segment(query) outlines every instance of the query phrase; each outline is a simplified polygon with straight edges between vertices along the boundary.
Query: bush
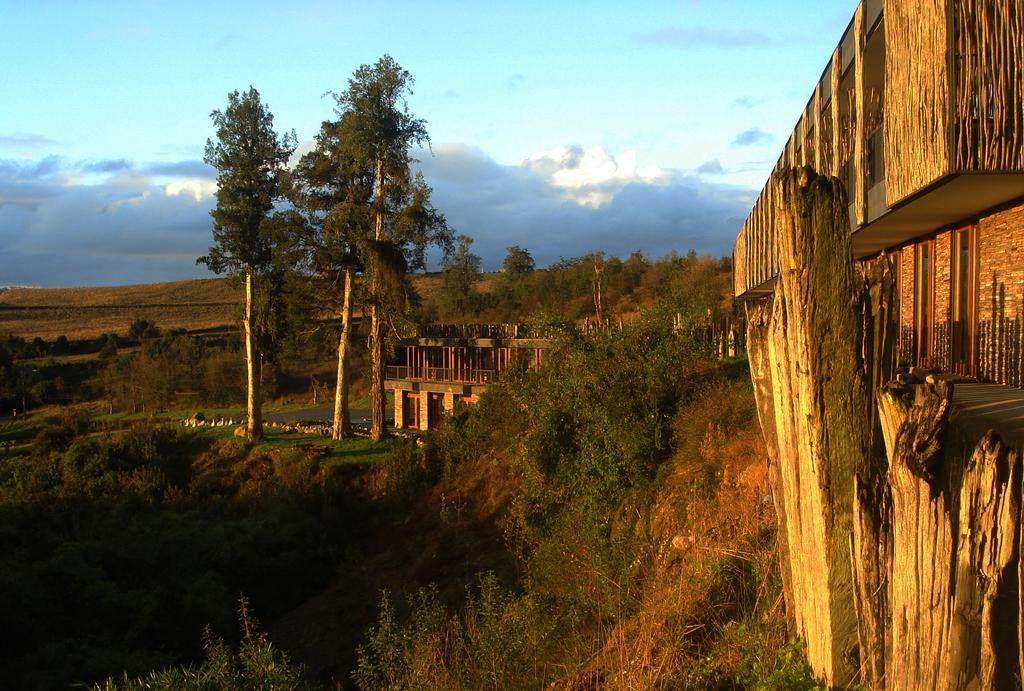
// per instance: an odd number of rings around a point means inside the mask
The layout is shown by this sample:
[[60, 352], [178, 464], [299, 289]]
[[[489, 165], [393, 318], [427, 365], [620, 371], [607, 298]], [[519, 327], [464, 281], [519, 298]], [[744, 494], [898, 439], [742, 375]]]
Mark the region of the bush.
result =
[[435, 585], [421, 588], [407, 599], [408, 614], [403, 624], [396, 613], [387, 592], [382, 595], [378, 620], [368, 633], [366, 645], [359, 647], [357, 666], [352, 676], [358, 687], [365, 690], [434, 689], [439, 691], [458, 688], [503, 690], [534, 687], [536, 654], [543, 646], [544, 627], [538, 610], [531, 600], [518, 597], [501, 587], [493, 573], [483, 573], [467, 592], [462, 612], [453, 616], [441, 602]]
[[365, 519], [366, 506], [343, 482], [331, 480], [336, 467], [298, 449], [280, 456], [251, 452], [227, 440], [218, 442], [179, 427], [139, 424], [125, 431], [85, 437], [80, 419], [69, 416], [48, 421], [31, 453], [0, 462], [0, 611], [4, 612], [4, 626], [0, 631], [0, 677], [16, 688], [62, 688], [77, 680], [91, 683], [125, 671], [131, 677], [146, 671], [180, 664], [199, 656], [199, 633], [207, 624], [216, 636], [232, 634], [232, 603], [238, 592], [246, 592], [263, 615], [277, 617], [328, 583]]
[[203, 644], [205, 658], [200, 665], [171, 668], [134, 679], [125, 674], [118, 681], [112, 678], [94, 687], [95, 691], [235, 691], [242, 689], [259, 689], [263, 691], [292, 691], [303, 687], [301, 668], [293, 665], [285, 653], [274, 648], [266, 634], [258, 630], [258, 623], [251, 615], [246, 600], [241, 598], [239, 610], [241, 641], [237, 652], [231, 650], [224, 640], [211, 632], [209, 628], [204, 629]]
[[34, 441], [34, 449], [36, 453], [44, 455], [66, 450], [78, 436], [86, 432], [90, 426], [88, 417], [65, 408], [59, 414], [44, 419]]
[[159, 337], [160, 333], [160, 329], [153, 323], [145, 319], [136, 319], [131, 324], [128, 331], [128, 338], [139, 341]]
[[101, 360], [109, 360], [115, 358], [118, 353], [118, 347], [117, 336], [114, 334], [107, 334], [100, 349], [98, 356]]

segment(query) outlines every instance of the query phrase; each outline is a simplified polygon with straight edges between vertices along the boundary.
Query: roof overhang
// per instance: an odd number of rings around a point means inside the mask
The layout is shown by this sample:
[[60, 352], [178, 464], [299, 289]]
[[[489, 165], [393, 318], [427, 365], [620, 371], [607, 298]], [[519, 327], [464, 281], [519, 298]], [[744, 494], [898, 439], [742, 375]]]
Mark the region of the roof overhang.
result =
[[987, 211], [1024, 197], [1024, 173], [970, 173], [947, 176], [852, 234], [853, 254], [858, 259], [870, 256], [902, 244], [917, 237], [962, 223], [969, 223]]

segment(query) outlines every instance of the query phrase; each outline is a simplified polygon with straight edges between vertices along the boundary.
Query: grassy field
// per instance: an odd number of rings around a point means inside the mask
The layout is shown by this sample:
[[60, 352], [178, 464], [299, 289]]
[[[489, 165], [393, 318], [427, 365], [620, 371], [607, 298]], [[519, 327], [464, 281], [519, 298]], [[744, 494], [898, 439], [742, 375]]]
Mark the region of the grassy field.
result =
[[[324, 459], [333, 463], [370, 463], [378, 461], [387, 456], [393, 448], [394, 440], [388, 440], [378, 443], [371, 442], [368, 437], [357, 436], [339, 442], [323, 436], [289, 432], [267, 425], [264, 429], [265, 439], [254, 448], [265, 451], [281, 450], [299, 446], [323, 448], [325, 452]], [[47, 414], [36, 414], [27, 418], [13, 419], [0, 419], [0, 459], [28, 452], [47, 418]], [[155, 416], [119, 413], [93, 415], [90, 419], [100, 427], [93, 435], [124, 432], [133, 424], [147, 420], [159, 423], [176, 425], [183, 419], [192, 415], [195, 411], [165, 411]], [[206, 437], [230, 440], [239, 444], [245, 444], [247, 440], [234, 436], [235, 426], [192, 428], [196, 434]], [[207, 418], [228, 417], [240, 418], [242, 413], [236, 408], [213, 409], [207, 408], [202, 411]], [[265, 413], [307, 410], [308, 405], [267, 406]]]
[[[145, 319], [164, 329], [185, 329], [189, 332], [222, 328], [234, 328], [239, 318], [242, 297], [241, 288], [229, 285], [226, 279], [197, 279], [185, 281], [110, 287], [70, 288], [13, 288], [0, 290], [0, 334], [10, 334], [29, 339], [40, 337], [51, 342], [62, 334], [71, 340], [93, 338], [112, 332], [124, 335], [134, 320]], [[436, 291], [440, 285], [440, 276], [416, 276], [413, 282], [418, 292], [425, 297]]]
[[50, 341], [63, 334], [71, 340], [93, 338], [109, 332], [124, 334], [134, 319], [146, 319], [165, 329], [185, 329], [192, 331], [233, 326], [238, 318], [242, 292], [222, 278], [114, 287], [84, 288], [13, 288], [0, 292], [0, 332], [31, 338], [39, 337]]

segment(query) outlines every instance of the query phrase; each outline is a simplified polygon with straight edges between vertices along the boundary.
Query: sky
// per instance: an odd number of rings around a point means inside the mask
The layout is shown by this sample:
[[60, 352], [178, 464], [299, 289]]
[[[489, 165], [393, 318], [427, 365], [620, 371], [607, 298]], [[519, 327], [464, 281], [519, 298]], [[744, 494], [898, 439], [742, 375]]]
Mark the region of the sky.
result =
[[597, 250], [620, 256], [638, 249], [655, 258], [673, 251], [725, 255], [856, 7], [855, 0], [764, 0], [516, 1], [209, 2], [0, 0], [0, 224], [0, 285], [62, 286], [126, 284], [207, 276], [195, 260], [210, 245], [210, 211], [216, 186], [214, 171], [201, 162], [205, 140], [213, 134], [209, 113], [226, 105], [228, 91], [255, 86], [274, 114], [278, 131], [295, 130], [302, 151], [334, 108], [326, 92], [343, 90], [353, 70], [388, 53], [417, 80], [409, 107], [427, 122], [432, 146], [416, 154], [438, 206], [456, 231], [474, 238], [473, 249], [492, 270], [513, 243], [529, 249], [539, 265]]

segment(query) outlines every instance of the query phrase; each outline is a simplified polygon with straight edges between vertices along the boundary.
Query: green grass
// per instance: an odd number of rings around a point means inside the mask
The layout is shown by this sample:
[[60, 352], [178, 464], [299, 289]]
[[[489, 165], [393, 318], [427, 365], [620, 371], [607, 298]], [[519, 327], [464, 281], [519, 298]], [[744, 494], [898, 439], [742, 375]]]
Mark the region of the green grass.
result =
[[20, 419], [0, 422], [0, 442], [5, 442], [9, 441], [14, 442], [32, 438], [38, 431], [38, 426], [34, 424], [34, 419]]
[[[256, 450], [269, 451], [281, 450], [299, 446], [308, 446], [321, 447], [327, 450], [325, 461], [328, 465], [333, 465], [350, 463], [371, 464], [381, 461], [391, 453], [396, 441], [388, 438], [380, 442], [374, 442], [367, 437], [359, 436], [340, 441], [336, 441], [328, 437], [290, 432], [267, 427], [264, 431], [265, 439], [255, 445]], [[197, 433], [214, 438], [230, 440], [241, 445], [249, 443], [244, 439], [234, 436], [234, 427], [212, 427], [208, 428], [196, 428]]]

